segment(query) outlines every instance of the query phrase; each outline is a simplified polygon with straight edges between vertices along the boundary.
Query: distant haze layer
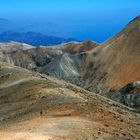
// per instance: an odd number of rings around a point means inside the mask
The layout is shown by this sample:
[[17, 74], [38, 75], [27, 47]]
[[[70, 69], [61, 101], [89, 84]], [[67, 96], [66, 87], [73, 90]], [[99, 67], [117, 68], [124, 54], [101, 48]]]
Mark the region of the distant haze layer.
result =
[[[86, 0], [70, 0], [72, 1], [66, 0], [59, 1], [57, 0], [28, 0], [11, 0], [7, 0], [3, 1], [0, 1], [0, 17], [6, 19], [10, 21], [10, 29], [8, 25], [7, 30], [27, 32], [30, 31], [43, 33], [43, 34], [56, 36], [66, 38], [72, 37], [82, 41], [83, 40], [93, 40], [98, 42], [102, 42], [104, 41], [119, 31], [131, 20], [135, 17], [140, 14], [140, 7], [139, 9], [140, 1], [138, 0], [132, 1], [124, 0], [120, 0], [116, 1], [112, 0], [104, 0], [100, 1], [90, 0], [84, 1]], [[1, 25], [0, 32], [4, 30]], [[6, 31], [6, 26], [5, 29]]]

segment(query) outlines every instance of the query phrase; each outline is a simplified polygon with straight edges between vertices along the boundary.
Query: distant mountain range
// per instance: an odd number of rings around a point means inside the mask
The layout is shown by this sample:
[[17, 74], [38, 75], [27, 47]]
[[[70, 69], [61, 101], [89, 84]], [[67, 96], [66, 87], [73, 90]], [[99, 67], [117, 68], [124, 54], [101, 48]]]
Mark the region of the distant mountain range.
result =
[[63, 38], [71, 37], [65, 33], [64, 34], [64, 29], [63, 25], [61, 25], [57, 23], [51, 22], [41, 21], [35, 22], [37, 21], [31, 22], [25, 21], [27, 22], [21, 21], [12, 21], [8, 19], [4, 18], [0, 18], [0, 33], [9, 31], [16, 32], [32, 32], [45, 34], [51, 36], [56, 36], [65, 37]]
[[13, 22], [9, 20], [4, 18], [0, 18], [0, 42], [9, 42], [14, 41], [18, 42], [25, 43], [35, 46], [42, 46], [40, 45], [46, 46], [51, 45], [55, 45], [68, 42], [71, 41], [77, 41], [76, 39], [68, 37], [66, 34], [65, 36], [61, 28], [57, 24], [53, 23], [42, 23], [42, 22], [26, 24], [24, 23], [19, 23]]
[[23, 43], [25, 43], [35, 46], [39, 46], [43, 45], [41, 46], [55, 45], [68, 42], [72, 41], [76, 41], [76, 39], [70, 38], [65, 39], [65, 38], [58, 37], [46, 35], [40, 33], [32, 32], [18, 32], [6, 31], [8, 32], [4, 32], [0, 33], [0, 42], [6, 42], [15, 41]]
[[16, 25], [17, 24], [15, 24], [8, 20], [9, 19], [0, 18], [0, 33], [6, 31], [15, 29]]

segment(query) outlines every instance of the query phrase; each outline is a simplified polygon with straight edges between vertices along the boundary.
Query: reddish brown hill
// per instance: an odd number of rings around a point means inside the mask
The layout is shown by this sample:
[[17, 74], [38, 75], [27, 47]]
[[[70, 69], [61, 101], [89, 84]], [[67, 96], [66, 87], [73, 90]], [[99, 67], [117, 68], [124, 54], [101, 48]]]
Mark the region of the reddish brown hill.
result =
[[140, 80], [140, 16], [136, 18], [127, 25], [123, 30], [113, 37], [98, 47], [92, 50], [89, 54], [86, 61], [87, 64], [83, 74], [87, 82], [85, 87], [90, 90], [92, 90], [100, 92], [107, 90], [117, 90], [127, 84], [133, 81], [137, 81]]
[[98, 46], [99, 44], [95, 42], [89, 41], [88, 40], [84, 42], [73, 42], [67, 43], [63, 45], [60, 46], [59, 48], [60, 48], [64, 51], [68, 53], [74, 54], [88, 51]]

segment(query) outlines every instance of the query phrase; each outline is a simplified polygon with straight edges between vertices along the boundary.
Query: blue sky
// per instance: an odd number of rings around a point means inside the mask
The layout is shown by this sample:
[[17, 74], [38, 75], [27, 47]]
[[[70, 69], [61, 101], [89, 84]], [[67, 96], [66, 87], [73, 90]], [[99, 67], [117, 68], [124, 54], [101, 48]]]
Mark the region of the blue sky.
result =
[[0, 0], [0, 17], [3, 18], [10, 18], [8, 19], [19, 21], [17, 20], [22, 20], [30, 22], [42, 21], [47, 22], [53, 22], [58, 24], [64, 27], [66, 34], [73, 37], [84, 40], [89, 39], [95, 40], [101, 42], [103, 41], [117, 32], [125, 26], [129, 21], [135, 17], [140, 14], [140, 0]]
[[0, 11], [3, 12], [11, 13], [20, 12], [30, 12], [50, 11], [62, 11], [67, 10], [65, 11], [78, 10], [90, 10], [103, 9], [101, 10], [108, 9], [135, 9], [135, 10], [139, 8], [140, 6], [140, 1], [138, 0], [1, 0], [0, 3]]

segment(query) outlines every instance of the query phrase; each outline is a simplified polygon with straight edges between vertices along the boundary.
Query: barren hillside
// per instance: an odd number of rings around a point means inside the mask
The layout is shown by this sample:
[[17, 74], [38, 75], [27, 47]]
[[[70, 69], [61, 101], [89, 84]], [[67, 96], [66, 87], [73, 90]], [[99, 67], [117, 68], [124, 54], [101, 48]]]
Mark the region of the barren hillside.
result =
[[107, 91], [114, 91], [118, 90], [127, 84], [131, 82], [140, 80], [140, 16], [139, 16], [132, 21], [121, 31], [116, 35], [98, 47], [89, 52], [88, 56], [86, 61], [87, 61], [85, 69], [83, 74], [86, 81], [85, 88], [89, 90], [95, 91], [101, 93]]
[[75, 84], [80, 85], [82, 80], [81, 81], [81, 76], [80, 74], [84, 66], [84, 62], [86, 55], [86, 51], [92, 50], [93, 48], [97, 47], [98, 44], [94, 42], [88, 41], [84, 41], [86, 42], [72, 42], [56, 46], [48, 47], [40, 47], [28, 49], [19, 49], [13, 52], [14, 48], [12, 45], [8, 48], [13, 48], [13, 50], [6, 52], [3, 51], [2, 54], [3, 52], [4, 61], [14, 65], [18, 66], [32, 70], [59, 78], [59, 79], [63, 79], [70, 82]]
[[37, 73], [28, 71], [28, 70], [10, 65], [9, 64], [1, 63], [0, 66], [0, 107], [1, 105], [0, 114], [0, 136], [1, 140], [10, 140], [12, 139], [17, 140], [21, 139], [28, 140], [61, 140], [78, 140], [85, 139], [89, 140], [98, 139], [103, 139], [107, 140], [110, 139], [117, 140], [134, 139], [139, 140], [140, 136], [140, 124], [139, 126], [140, 117], [137, 113], [132, 113], [130, 109], [117, 103], [93, 93], [88, 92], [83, 89], [56, 79]]

